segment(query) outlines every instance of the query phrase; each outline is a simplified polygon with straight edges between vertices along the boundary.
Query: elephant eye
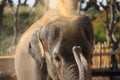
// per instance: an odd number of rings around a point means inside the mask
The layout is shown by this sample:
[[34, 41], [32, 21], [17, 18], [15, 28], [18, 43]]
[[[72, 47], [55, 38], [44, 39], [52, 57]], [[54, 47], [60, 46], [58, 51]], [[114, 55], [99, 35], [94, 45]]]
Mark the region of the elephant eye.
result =
[[60, 67], [62, 63], [61, 64], [61, 59], [59, 55], [55, 55], [54, 58], [54, 62], [56, 67], [59, 68], [60, 68]]
[[55, 56], [55, 60], [58, 62], [60, 62], [60, 57], [59, 56]]

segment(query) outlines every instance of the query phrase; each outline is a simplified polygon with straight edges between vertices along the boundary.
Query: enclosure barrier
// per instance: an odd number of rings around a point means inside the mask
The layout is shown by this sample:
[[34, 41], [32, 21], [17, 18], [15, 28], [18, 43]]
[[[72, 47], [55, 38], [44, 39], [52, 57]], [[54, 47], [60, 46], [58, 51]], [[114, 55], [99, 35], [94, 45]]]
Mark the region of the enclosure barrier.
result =
[[14, 65], [14, 56], [0, 56], [0, 80], [16, 80], [15, 70]]
[[[120, 47], [114, 52], [112, 52], [112, 50], [109, 44], [110, 43], [105, 42], [101, 44], [101, 43], [96, 44], [94, 47], [94, 52], [92, 60], [92, 67], [91, 65], [92, 69], [92, 75], [95, 76], [120, 76]], [[114, 60], [117, 62], [117, 66], [116, 64], [112, 64], [112, 60], [111, 59], [112, 55], [115, 55], [116, 59]], [[115, 67], [115, 69], [112, 69], [112, 67]]]

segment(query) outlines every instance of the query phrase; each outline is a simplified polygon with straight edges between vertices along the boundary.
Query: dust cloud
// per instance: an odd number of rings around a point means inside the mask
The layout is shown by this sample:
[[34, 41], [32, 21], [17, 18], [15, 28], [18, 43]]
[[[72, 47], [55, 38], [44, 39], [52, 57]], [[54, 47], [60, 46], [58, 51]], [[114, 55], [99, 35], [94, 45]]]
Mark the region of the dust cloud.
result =
[[55, 10], [62, 14], [66, 16], [69, 16], [73, 14], [77, 13], [77, 9], [79, 0], [48, 0], [48, 4], [47, 2], [48, 8], [50, 10]]

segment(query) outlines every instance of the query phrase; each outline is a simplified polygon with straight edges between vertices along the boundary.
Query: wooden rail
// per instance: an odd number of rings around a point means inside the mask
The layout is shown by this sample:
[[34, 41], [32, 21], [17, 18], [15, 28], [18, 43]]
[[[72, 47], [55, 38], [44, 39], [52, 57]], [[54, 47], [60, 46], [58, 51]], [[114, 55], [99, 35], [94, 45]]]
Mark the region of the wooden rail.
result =
[[104, 56], [109, 55], [107, 56], [112, 55], [120, 55], [120, 50], [116, 50], [115, 52], [110, 52], [98, 53], [94, 53], [93, 56]]
[[106, 69], [92, 69], [92, 76], [120, 76], [120, 69], [116, 70]]
[[[92, 68], [92, 76], [110, 76], [108, 77], [113, 76], [119, 76], [120, 78], [120, 47], [114, 52], [112, 52], [112, 50], [109, 44], [110, 43], [105, 42], [101, 44], [101, 43], [96, 44], [95, 47], [95, 48], [92, 60], [93, 63]], [[112, 55], [115, 55], [117, 63], [117, 67], [119, 68], [111, 69], [111, 68], [113, 64], [111, 64], [112, 58], [111, 59]]]
[[94, 46], [94, 52], [92, 60], [93, 66], [92, 64], [92, 68], [96, 69], [97, 68], [98, 69], [105, 68], [109, 69], [112, 65], [111, 63], [112, 59], [111, 60], [112, 55], [115, 55], [118, 67], [120, 68], [120, 47], [114, 52], [113, 52], [111, 47], [109, 43], [105, 42], [103, 43], [99, 43]]
[[15, 73], [14, 62], [14, 56], [0, 56], [0, 75], [5, 74], [14, 74]]

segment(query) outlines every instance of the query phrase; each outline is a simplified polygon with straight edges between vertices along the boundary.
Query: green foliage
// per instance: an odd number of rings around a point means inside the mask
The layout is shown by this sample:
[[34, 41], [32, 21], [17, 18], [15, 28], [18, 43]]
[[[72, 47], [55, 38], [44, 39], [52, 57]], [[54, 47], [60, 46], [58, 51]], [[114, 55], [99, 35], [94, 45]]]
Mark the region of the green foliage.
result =
[[104, 42], [106, 39], [106, 30], [105, 25], [102, 21], [100, 17], [97, 17], [93, 22], [94, 28], [95, 42], [95, 43], [100, 42]]
[[[18, 41], [19, 39], [26, 29], [29, 29], [27, 28], [41, 17], [43, 13], [43, 9], [39, 8], [38, 10], [35, 10], [32, 8], [21, 6], [19, 11], [18, 20], [18, 28], [17, 26], [18, 32], [17, 30], [18, 34]], [[12, 45], [13, 35], [14, 34], [13, 31], [13, 24], [14, 26], [13, 22], [14, 23], [13, 19], [13, 15], [12, 15], [10, 7], [6, 7], [4, 12], [3, 21], [3, 26], [2, 31], [0, 35], [0, 51], [4, 51]]]
[[31, 24], [30, 23], [29, 21], [25, 22], [29, 17], [30, 13], [28, 12], [22, 12], [19, 14], [18, 21], [18, 31], [22, 32], [20, 33], [25, 32], [23, 31], [27, 29], [25, 28], [29, 28], [27, 27]]
[[[106, 26], [104, 22], [103, 24], [104, 18], [104, 16], [102, 16], [101, 18], [100, 13], [95, 20], [93, 22], [94, 28], [95, 42], [95, 43], [102, 42], [106, 41]], [[119, 25], [114, 27], [116, 27], [115, 35], [116, 39], [120, 38], [120, 29]]]
[[8, 37], [4, 37], [4, 39], [0, 39], [0, 51], [4, 51], [8, 48], [9, 48], [12, 42], [12, 36], [6, 36]]
[[104, 42], [106, 39], [105, 33], [106, 35], [104, 26], [100, 25], [99, 27], [94, 27], [95, 40], [95, 43], [100, 42]]
[[24, 19], [22, 20], [23, 22], [25, 18], [26, 20], [29, 16], [29, 13], [28, 12], [24, 12], [20, 14], [19, 13], [19, 18], [22, 18], [19, 20]]
[[118, 26], [117, 27], [115, 32], [115, 36], [117, 40], [119, 40], [120, 43], [120, 25]]
[[13, 0], [8, 0], [8, 3], [11, 5], [9, 6], [13, 6]]
[[3, 18], [3, 26], [4, 26], [2, 30], [3, 35], [7, 35], [5, 36], [9, 35], [7, 36], [12, 35], [13, 35], [13, 26], [12, 28], [13, 24], [13, 18], [11, 14], [9, 13], [8, 13], [4, 15]]

